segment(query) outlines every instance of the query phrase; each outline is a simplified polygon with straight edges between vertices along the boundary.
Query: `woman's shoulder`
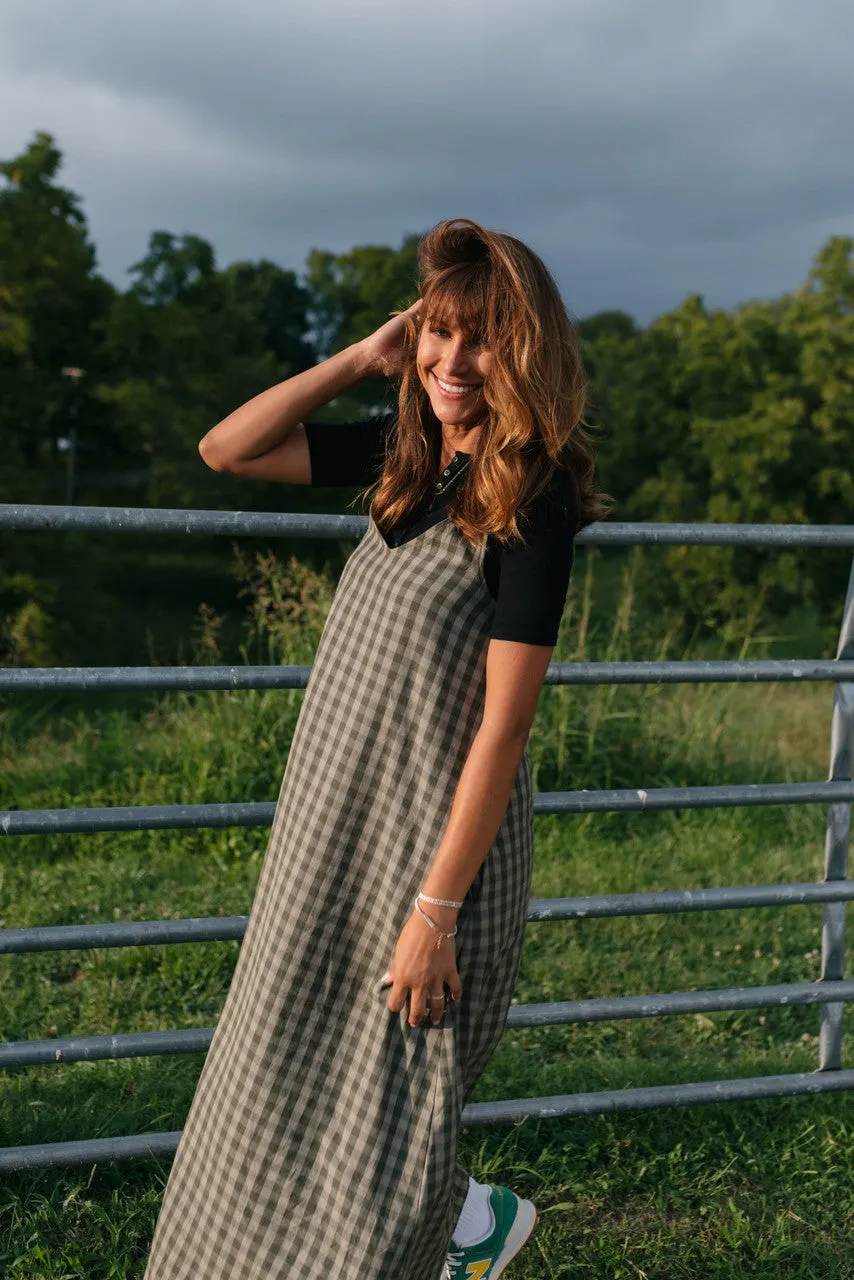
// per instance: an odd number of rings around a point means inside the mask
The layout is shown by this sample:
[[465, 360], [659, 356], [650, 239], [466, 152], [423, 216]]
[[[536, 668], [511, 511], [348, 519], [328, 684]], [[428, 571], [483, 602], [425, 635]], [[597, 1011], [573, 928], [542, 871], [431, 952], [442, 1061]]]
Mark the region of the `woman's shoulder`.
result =
[[570, 466], [564, 462], [555, 466], [547, 482], [534, 497], [523, 503], [522, 511], [532, 525], [537, 526], [567, 528], [574, 534], [577, 527], [580, 505], [578, 483]]
[[374, 413], [361, 419], [340, 421], [306, 419], [303, 424], [309, 449], [313, 486], [362, 486], [372, 483], [384, 457], [386, 441], [397, 420], [395, 412]]
[[389, 411], [371, 413], [357, 419], [335, 420], [306, 418], [303, 424], [306, 429], [326, 435], [343, 438], [349, 435], [375, 436], [379, 438], [388, 434], [397, 423], [397, 414]]
[[491, 557], [530, 563], [570, 554], [578, 524], [578, 505], [577, 486], [573, 474], [562, 469], [555, 471], [541, 490], [522, 504], [517, 512], [517, 522], [522, 536], [499, 540], [492, 534], [488, 535], [487, 546]]

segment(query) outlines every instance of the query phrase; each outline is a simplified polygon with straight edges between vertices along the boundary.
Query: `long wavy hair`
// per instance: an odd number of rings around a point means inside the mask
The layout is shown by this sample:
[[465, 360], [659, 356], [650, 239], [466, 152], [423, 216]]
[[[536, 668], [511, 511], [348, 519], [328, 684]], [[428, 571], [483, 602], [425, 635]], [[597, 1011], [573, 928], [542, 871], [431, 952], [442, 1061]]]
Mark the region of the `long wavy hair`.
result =
[[547, 487], [557, 467], [570, 470], [577, 491], [577, 531], [611, 511], [613, 498], [595, 488], [593, 447], [584, 418], [587, 389], [579, 339], [552, 275], [539, 257], [515, 237], [483, 227], [467, 218], [442, 220], [425, 235], [419, 245], [419, 294], [424, 301], [415, 318], [408, 315], [395, 428], [388, 433], [383, 466], [377, 481], [362, 492], [363, 501], [375, 489], [371, 510], [376, 526], [385, 531], [407, 516], [439, 479], [442, 431], [418, 374], [415, 357], [422, 325], [457, 324], [469, 342], [484, 342], [494, 359], [483, 385], [484, 412], [469, 468], [448, 503], [447, 514], [469, 541], [482, 544], [490, 534], [501, 542], [524, 535], [517, 519], [524, 505]]

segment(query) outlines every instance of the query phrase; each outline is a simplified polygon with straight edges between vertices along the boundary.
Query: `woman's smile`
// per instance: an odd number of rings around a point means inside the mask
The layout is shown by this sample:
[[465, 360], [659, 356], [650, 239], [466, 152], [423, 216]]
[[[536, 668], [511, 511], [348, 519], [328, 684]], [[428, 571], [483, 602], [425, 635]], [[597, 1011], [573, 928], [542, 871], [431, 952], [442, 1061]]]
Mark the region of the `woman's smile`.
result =
[[435, 372], [431, 371], [432, 375], [440, 390], [443, 394], [453, 399], [460, 399], [469, 394], [470, 392], [479, 390], [482, 384], [478, 383], [459, 383], [447, 382], [438, 376]]

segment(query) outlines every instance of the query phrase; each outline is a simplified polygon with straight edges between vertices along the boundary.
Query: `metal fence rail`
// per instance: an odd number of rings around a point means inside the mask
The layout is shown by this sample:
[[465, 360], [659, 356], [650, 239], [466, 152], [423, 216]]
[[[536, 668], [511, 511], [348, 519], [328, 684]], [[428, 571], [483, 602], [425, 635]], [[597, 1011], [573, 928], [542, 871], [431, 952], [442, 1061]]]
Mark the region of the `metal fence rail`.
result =
[[[570, 813], [820, 803], [828, 804], [823, 881], [530, 900], [527, 919], [533, 922], [823, 903], [822, 974], [815, 982], [529, 1004], [508, 1010], [508, 1028], [803, 1004], [822, 1006], [818, 1069], [814, 1072], [603, 1091], [468, 1105], [462, 1115], [468, 1125], [829, 1092], [854, 1089], [854, 1069], [842, 1069], [842, 1011], [854, 995], [854, 980], [844, 979], [844, 904], [854, 897], [854, 882], [847, 878], [854, 763], [854, 566], [852, 562], [835, 660], [572, 663], [551, 663], [545, 684], [729, 683], [829, 681], [835, 684], [828, 780], [777, 784], [536, 793], [534, 813]], [[0, 504], [0, 529], [359, 538], [367, 527], [367, 517]], [[220, 689], [305, 688], [311, 670], [309, 666], [243, 667], [123, 667], [5, 670], [0, 673], [0, 693], [117, 689]], [[270, 825], [275, 803], [217, 803], [0, 812], [0, 830], [7, 835]], [[248, 917], [239, 916], [0, 929], [0, 954], [242, 939]], [[854, 526], [651, 524], [609, 522], [590, 526], [576, 538], [579, 545], [702, 545], [854, 547]], [[210, 1028], [57, 1038], [0, 1044], [0, 1067], [207, 1051], [214, 1029]], [[0, 1170], [174, 1154], [181, 1134], [176, 1132], [0, 1148]]]
[[[834, 982], [820, 982], [773, 984], [749, 988], [734, 988], [549, 1002], [510, 1007], [505, 1024], [512, 1029], [665, 1016], [811, 1004], [825, 1005], [854, 999], [854, 979]], [[108, 1034], [10, 1042], [0, 1045], [0, 1067], [46, 1064], [55, 1062], [86, 1061], [196, 1052], [208, 1048], [214, 1027], [149, 1032]]]
[[[534, 793], [534, 814], [605, 812], [696, 808], [747, 807], [772, 804], [849, 803], [854, 799], [854, 782], [831, 782], [758, 784], [628, 790], [557, 792]], [[8, 835], [73, 833], [109, 830], [190, 829], [271, 824], [275, 807], [274, 802], [237, 802], [188, 805], [116, 806], [111, 808], [51, 810], [0, 810], [0, 831]]]

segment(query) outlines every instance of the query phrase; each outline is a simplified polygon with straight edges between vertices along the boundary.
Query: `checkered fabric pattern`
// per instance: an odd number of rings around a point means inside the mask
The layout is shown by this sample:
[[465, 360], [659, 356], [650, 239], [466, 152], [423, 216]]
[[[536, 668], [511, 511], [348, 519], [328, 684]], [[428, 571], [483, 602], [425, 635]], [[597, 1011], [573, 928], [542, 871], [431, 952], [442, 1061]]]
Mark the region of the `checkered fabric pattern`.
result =
[[483, 577], [483, 548], [471, 545], [448, 518], [399, 547], [389, 547], [371, 516], [366, 534], [344, 566], [318, 647], [289, 752], [264, 862], [231, 985], [205, 1061], [168, 1180], [143, 1280], [438, 1280], [469, 1183], [456, 1155], [462, 1109], [502, 1036], [522, 951], [533, 858], [532, 786], [528, 753], [522, 757], [502, 826], [459, 912], [456, 947], [463, 992], [459, 1005], [448, 1000], [442, 1024], [408, 1027], [408, 1005], [393, 1015], [380, 981], [443, 835], [467, 752], [482, 718], [488, 633], [494, 604]]

